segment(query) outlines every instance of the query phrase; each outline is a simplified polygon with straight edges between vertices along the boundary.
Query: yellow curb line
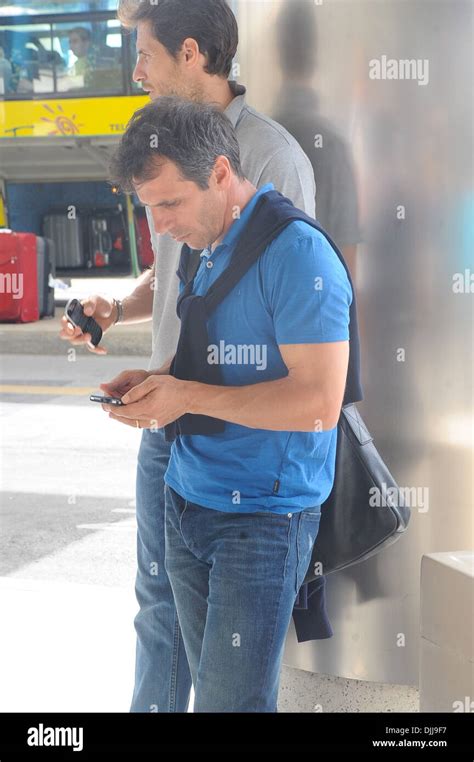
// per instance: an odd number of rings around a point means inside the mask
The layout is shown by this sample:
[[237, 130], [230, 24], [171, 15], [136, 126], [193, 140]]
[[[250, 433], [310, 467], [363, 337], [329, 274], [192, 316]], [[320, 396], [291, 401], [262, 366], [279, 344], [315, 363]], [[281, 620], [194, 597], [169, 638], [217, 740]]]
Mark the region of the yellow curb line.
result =
[[9, 394], [21, 394], [44, 395], [77, 396], [79, 396], [91, 394], [97, 391], [98, 387], [74, 387], [52, 386], [6, 385], [0, 385], [0, 393]]

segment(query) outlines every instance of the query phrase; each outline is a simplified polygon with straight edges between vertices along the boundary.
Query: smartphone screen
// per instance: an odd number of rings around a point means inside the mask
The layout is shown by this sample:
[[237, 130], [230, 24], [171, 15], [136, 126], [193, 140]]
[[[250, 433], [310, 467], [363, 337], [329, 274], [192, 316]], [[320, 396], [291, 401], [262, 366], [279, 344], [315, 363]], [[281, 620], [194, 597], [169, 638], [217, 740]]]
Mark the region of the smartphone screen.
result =
[[104, 404], [108, 404], [116, 406], [122, 406], [125, 404], [118, 398], [114, 398], [109, 396], [95, 395], [91, 395], [89, 399], [93, 402]]

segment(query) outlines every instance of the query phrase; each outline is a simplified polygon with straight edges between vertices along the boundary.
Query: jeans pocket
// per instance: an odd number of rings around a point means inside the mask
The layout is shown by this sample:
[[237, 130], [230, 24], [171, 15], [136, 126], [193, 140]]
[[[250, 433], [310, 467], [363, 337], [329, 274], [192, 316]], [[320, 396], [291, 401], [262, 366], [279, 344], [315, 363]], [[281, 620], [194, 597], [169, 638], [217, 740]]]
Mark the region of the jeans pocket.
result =
[[171, 520], [171, 523], [175, 524], [177, 529], [181, 532], [183, 518], [188, 506], [188, 502], [171, 487], [165, 483], [165, 500], [172, 512], [167, 511], [168, 516], [168, 520]]
[[321, 514], [320, 509], [315, 509], [311, 509], [303, 510], [300, 514], [299, 519], [297, 541], [297, 557], [296, 592], [298, 592], [303, 582], [310, 563], [314, 544], [318, 534]]
[[259, 511], [247, 514], [257, 519], [263, 519], [263, 521], [270, 522], [272, 526], [279, 525], [283, 527], [288, 527], [291, 523], [291, 517], [286, 513], [282, 514], [278, 514], [274, 512], [266, 511]]
[[179, 529], [182, 535], [183, 527], [183, 521], [185, 517], [185, 513], [187, 517], [191, 511], [188, 510], [191, 504], [186, 500], [183, 500], [179, 517]]

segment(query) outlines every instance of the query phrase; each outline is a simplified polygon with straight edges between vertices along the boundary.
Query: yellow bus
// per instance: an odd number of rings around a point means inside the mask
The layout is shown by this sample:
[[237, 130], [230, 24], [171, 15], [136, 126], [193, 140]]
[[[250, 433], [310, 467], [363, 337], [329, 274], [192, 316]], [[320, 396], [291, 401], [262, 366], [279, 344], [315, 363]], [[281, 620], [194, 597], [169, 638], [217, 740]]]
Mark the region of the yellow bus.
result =
[[[131, 78], [136, 58], [134, 33], [124, 29], [116, 17], [117, 0], [97, 0], [90, 2], [48, 2], [36, 0], [18, 0], [14, 6], [0, 0], [0, 226], [42, 234], [44, 216], [52, 209], [60, 208], [62, 204], [84, 206], [84, 200], [93, 199], [88, 206], [114, 207], [123, 213], [128, 265], [135, 275], [139, 274], [133, 208], [130, 198], [113, 198], [111, 189], [106, 185], [110, 156], [132, 114], [150, 100]], [[116, 258], [123, 270], [123, 258], [116, 251]]]

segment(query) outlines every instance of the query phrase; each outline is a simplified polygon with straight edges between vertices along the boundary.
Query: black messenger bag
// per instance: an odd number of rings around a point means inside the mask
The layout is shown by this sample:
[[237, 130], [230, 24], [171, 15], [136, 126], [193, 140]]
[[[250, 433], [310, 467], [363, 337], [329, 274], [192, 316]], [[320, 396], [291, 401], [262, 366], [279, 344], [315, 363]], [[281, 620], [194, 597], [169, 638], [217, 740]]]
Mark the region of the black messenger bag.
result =
[[407, 528], [410, 517], [410, 507], [405, 505], [397, 485], [377, 450], [355, 404], [348, 404], [342, 408], [337, 430], [337, 443], [334, 485], [329, 497], [322, 505], [319, 532], [313, 548], [312, 557], [304, 582], [309, 582], [317, 578], [346, 568], [369, 558], [396, 541]]

